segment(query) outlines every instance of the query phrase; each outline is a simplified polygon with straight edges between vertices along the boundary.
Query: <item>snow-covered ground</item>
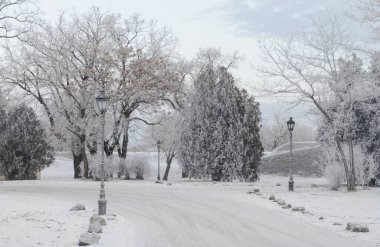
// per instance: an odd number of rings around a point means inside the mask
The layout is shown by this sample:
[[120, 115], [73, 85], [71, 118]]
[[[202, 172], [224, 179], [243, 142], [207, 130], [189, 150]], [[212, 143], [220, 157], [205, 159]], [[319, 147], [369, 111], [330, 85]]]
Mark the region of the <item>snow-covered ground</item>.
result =
[[[255, 198], [250, 199], [263, 206], [272, 210], [279, 211], [296, 218], [313, 224], [328, 230], [351, 238], [360, 239], [376, 246], [380, 246], [380, 188], [368, 188], [358, 187], [356, 192], [347, 192], [344, 187], [339, 191], [332, 191], [324, 178], [311, 178], [295, 177], [295, 192], [288, 192], [288, 177], [262, 175], [260, 181], [255, 184], [255, 188], [259, 188], [265, 199], [260, 201]], [[294, 206], [304, 206], [309, 213], [303, 214], [289, 210], [283, 209], [273, 202], [268, 200], [269, 195], [274, 194], [276, 198], [280, 198]], [[346, 224], [349, 222], [359, 223], [368, 225], [370, 233], [354, 233], [345, 230]], [[282, 186], [275, 186], [278, 182]], [[343, 225], [334, 224], [333, 223], [339, 223]]]
[[[108, 202], [108, 212], [117, 214], [116, 220], [108, 222], [100, 241], [100, 246], [230, 246], [346, 246], [380, 246], [380, 189], [376, 188], [350, 193], [342, 191], [331, 191], [323, 178], [295, 178], [295, 192], [291, 193], [287, 192], [287, 178], [283, 177], [263, 175], [258, 183], [221, 183], [180, 181], [180, 168], [174, 164], [172, 172], [172, 185], [154, 183], [157, 170], [157, 153], [139, 153], [131, 155], [148, 156], [151, 162], [148, 180], [140, 181], [111, 180], [106, 183], [106, 195]], [[54, 165], [43, 171], [41, 181], [12, 181], [0, 182], [0, 246], [75, 246], [81, 233], [87, 230], [89, 218], [96, 210], [100, 182], [71, 179], [72, 164], [70, 159], [58, 157]], [[296, 206], [305, 206], [310, 215], [283, 209], [267, 199], [271, 193]], [[345, 230], [346, 223], [351, 221], [368, 224], [370, 233], [353, 233]], [[86, 205], [86, 211], [71, 212], [67, 210], [78, 201]], [[262, 195], [246, 194], [252, 188], [259, 188]], [[312, 188], [310, 184], [316, 184], [317, 188]], [[165, 168], [162, 164], [162, 175]], [[332, 225], [339, 222], [343, 225]]]
[[[80, 234], [87, 231], [90, 217], [97, 212], [96, 204], [85, 199], [81, 200], [86, 206], [86, 210], [76, 211], [68, 211], [77, 202], [63, 197], [52, 192], [48, 193], [33, 193], [33, 187], [38, 184], [45, 186], [53, 186], [48, 183], [56, 184], [55, 182], [43, 183], [39, 183], [42, 181], [18, 181], [14, 182], [1, 182], [0, 187], [12, 188], [7, 191], [2, 190], [0, 197], [0, 247], [7, 247], [61, 246], [78, 246], [78, 242]], [[128, 232], [133, 232], [131, 225], [123, 217], [116, 215], [115, 219], [107, 221], [107, 226], [103, 226], [103, 232], [98, 246], [131, 246], [131, 236], [124, 233]], [[61, 182], [57, 187], [65, 187], [65, 183]], [[23, 190], [29, 186], [31, 190]]]

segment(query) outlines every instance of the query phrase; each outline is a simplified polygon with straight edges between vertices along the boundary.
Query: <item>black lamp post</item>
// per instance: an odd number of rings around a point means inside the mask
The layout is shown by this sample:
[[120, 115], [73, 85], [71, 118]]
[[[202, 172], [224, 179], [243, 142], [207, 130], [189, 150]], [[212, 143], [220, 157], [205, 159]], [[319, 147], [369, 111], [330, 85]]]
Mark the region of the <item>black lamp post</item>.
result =
[[98, 202], [98, 214], [101, 215], [105, 215], [106, 213], [106, 207], [107, 201], [105, 198], [105, 191], [104, 186], [105, 188], [104, 179], [105, 172], [104, 169], [104, 139], [105, 133], [104, 135], [105, 123], [105, 114], [108, 106], [109, 98], [106, 94], [104, 82], [103, 84], [100, 93], [96, 98], [97, 107], [101, 113], [101, 126], [102, 124], [101, 133], [102, 138], [101, 140], [102, 146], [101, 144], [102, 149], [101, 154], [101, 181], [100, 196]]
[[295, 123], [292, 119], [292, 117], [291, 116], [288, 122], [287, 120], [287, 125], [290, 135], [290, 170], [289, 187], [289, 191], [294, 191], [294, 183], [292, 171], [292, 133], [294, 129]]
[[160, 155], [161, 141], [159, 140], [157, 141], [158, 155], [158, 172], [157, 179], [159, 182], [160, 178]]

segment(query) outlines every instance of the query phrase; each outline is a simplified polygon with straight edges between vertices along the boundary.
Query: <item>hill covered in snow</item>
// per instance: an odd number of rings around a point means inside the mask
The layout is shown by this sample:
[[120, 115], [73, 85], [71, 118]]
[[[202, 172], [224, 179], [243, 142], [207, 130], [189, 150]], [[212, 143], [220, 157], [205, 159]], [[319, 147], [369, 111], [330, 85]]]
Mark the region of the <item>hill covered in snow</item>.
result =
[[[294, 175], [305, 176], [323, 176], [323, 171], [321, 165], [321, 158], [322, 152], [321, 147], [318, 143], [314, 142], [294, 142], [293, 145], [292, 170]], [[290, 150], [289, 143], [281, 146], [275, 150], [269, 153], [266, 153], [262, 158], [261, 165], [260, 169], [261, 173], [267, 174], [284, 175], [289, 175], [290, 167]]]

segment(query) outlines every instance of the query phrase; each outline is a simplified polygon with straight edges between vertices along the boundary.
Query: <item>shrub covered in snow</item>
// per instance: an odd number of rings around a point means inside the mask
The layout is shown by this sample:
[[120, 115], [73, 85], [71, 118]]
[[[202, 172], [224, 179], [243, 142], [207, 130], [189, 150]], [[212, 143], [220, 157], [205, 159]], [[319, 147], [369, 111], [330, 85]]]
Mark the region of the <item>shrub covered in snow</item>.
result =
[[379, 166], [374, 160], [372, 155], [368, 155], [363, 152], [362, 148], [358, 146], [354, 146], [354, 158], [356, 171], [356, 175], [357, 183], [360, 185], [368, 185], [371, 179], [375, 177], [377, 171]]
[[22, 179], [37, 179], [38, 173], [40, 171], [45, 167], [51, 164], [53, 160], [53, 148], [47, 141], [47, 136], [36, 115], [32, 109], [24, 105], [21, 105], [13, 109], [12, 109], [7, 112], [4, 108], [0, 109], [0, 175], [3, 175], [7, 179], [11, 180]]
[[332, 188], [340, 188], [345, 179], [345, 175], [342, 164], [339, 161], [339, 159], [334, 148], [323, 148], [322, 163], [324, 167], [324, 176], [329, 184]]
[[129, 161], [130, 168], [132, 173], [134, 174], [136, 179], [144, 179], [144, 176], [145, 166], [149, 165], [148, 164], [146, 159], [141, 157], [139, 158], [134, 158]]
[[[353, 149], [355, 172], [356, 183], [360, 185], [368, 185], [370, 179], [375, 176], [379, 165], [374, 162], [372, 155], [365, 154], [360, 146], [354, 144]], [[324, 157], [325, 167], [324, 174], [327, 180], [331, 186], [338, 189], [346, 178], [343, 166], [337, 157], [334, 148], [331, 149], [325, 149], [324, 153]], [[347, 153], [349, 152], [347, 145], [343, 145], [343, 151]]]
[[328, 183], [334, 188], [339, 188], [343, 182], [345, 178], [344, 172], [342, 167], [339, 163], [335, 162], [327, 165], [324, 172], [324, 175]]

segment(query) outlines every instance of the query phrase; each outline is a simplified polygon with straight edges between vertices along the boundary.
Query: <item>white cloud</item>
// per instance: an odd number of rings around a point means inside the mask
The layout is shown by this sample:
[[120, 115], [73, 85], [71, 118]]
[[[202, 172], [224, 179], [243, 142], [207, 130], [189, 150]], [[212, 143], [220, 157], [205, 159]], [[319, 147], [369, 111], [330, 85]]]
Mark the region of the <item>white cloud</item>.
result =
[[291, 15], [291, 18], [296, 19], [301, 17], [302, 16], [298, 13], [295, 13]]

